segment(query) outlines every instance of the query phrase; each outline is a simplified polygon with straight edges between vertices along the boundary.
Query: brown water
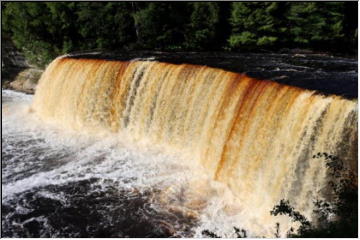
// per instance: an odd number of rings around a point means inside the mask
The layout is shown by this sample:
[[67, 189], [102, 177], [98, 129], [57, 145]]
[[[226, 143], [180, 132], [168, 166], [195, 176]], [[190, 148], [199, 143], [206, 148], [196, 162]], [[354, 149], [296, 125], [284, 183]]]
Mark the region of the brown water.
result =
[[[349, 167], [356, 169], [357, 123], [357, 101], [347, 100], [337, 96], [323, 96], [310, 91], [269, 81], [252, 79], [244, 75], [207, 67], [186, 64], [178, 65], [158, 62], [142, 61], [125, 62], [89, 59], [73, 59], [64, 57], [57, 59], [51, 63], [41, 78], [30, 110], [43, 121], [73, 131], [96, 135], [100, 132], [107, 132], [120, 139], [126, 139], [134, 144], [142, 142], [143, 146], [161, 148], [164, 153], [180, 154], [188, 166], [200, 166], [199, 174], [205, 172], [210, 180], [220, 184], [231, 192], [231, 197], [223, 197], [232, 204], [225, 204], [223, 211], [229, 216], [239, 215], [242, 226], [256, 234], [270, 236], [270, 230], [277, 221], [288, 227], [289, 219], [276, 220], [268, 213], [281, 198], [289, 199], [294, 207], [310, 218], [314, 199], [323, 193], [328, 176], [324, 162], [311, 159], [313, 155], [322, 152], [341, 156]], [[211, 197], [207, 184], [194, 178], [186, 196], [195, 200], [187, 201], [186, 205], [199, 210], [206, 208], [206, 199]], [[162, 198], [165, 202], [170, 201], [166, 194], [173, 191], [171, 187], [163, 190]], [[170, 167], [167, 174], [172, 174]]]

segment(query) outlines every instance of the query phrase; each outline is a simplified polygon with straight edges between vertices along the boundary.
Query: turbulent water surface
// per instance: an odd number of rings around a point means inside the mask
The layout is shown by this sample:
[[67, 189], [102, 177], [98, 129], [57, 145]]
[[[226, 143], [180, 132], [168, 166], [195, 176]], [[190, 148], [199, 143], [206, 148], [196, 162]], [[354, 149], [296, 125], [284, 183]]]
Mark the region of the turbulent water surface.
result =
[[[65, 132], [55, 126], [45, 125], [31, 112], [30, 106], [33, 96], [6, 90], [2, 90], [2, 182], [2, 236], [7, 237], [156, 237], [181, 236], [201, 236], [202, 229], [222, 229], [233, 235], [231, 218], [221, 219], [223, 213], [225, 188], [209, 181], [205, 174], [195, 166], [187, 166], [176, 154], [167, 155], [156, 149], [148, 149], [143, 146], [128, 145], [127, 141], [110, 135], [104, 136], [89, 136], [71, 132]], [[188, 186], [197, 184], [199, 190], [208, 191], [207, 197], [212, 196], [208, 199], [204, 198], [203, 192], [199, 195]]]
[[61, 57], [51, 63], [40, 80], [34, 97], [10, 91], [3, 91], [2, 124], [3, 236], [62, 236], [85, 237], [89, 236], [122, 237], [127, 236], [154, 237], [165, 236], [200, 237], [206, 229], [224, 237], [236, 236], [234, 228], [246, 230], [247, 236], [274, 237], [276, 223], [280, 223], [280, 233], [283, 237], [293, 224], [287, 216], [270, 216], [270, 210], [282, 199], [289, 199], [293, 206], [311, 219], [314, 198], [324, 195], [328, 174], [324, 161], [313, 160], [312, 155], [322, 152], [336, 155], [340, 154], [348, 167], [356, 170], [357, 114], [357, 101], [334, 96], [323, 96], [314, 92], [273, 82], [254, 79], [244, 75], [213, 68], [186, 64], [180, 65], [147, 61], [111, 61], [95, 59], [76, 59]]

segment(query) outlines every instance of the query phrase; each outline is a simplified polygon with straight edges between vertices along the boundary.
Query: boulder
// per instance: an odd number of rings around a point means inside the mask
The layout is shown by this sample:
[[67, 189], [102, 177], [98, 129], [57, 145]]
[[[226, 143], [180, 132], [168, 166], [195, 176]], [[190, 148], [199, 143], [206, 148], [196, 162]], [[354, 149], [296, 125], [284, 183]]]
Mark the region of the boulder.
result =
[[33, 94], [35, 91], [37, 83], [40, 78], [43, 71], [43, 70], [32, 68], [28, 68], [18, 73], [18, 74], [15, 78], [15, 80], [10, 83], [10, 87], [15, 90], [27, 93]]

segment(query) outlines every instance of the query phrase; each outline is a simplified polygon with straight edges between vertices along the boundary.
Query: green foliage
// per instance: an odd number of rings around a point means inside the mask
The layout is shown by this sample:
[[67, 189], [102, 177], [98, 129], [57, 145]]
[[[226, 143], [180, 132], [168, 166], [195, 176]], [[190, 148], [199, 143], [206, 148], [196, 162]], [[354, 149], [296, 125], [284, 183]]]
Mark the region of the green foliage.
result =
[[320, 42], [335, 41], [343, 37], [343, 13], [343, 3], [339, 2], [329, 2], [325, 3], [317, 2], [297, 2], [290, 5], [287, 15], [287, 18], [290, 24], [289, 31], [292, 38], [295, 44], [298, 43], [304, 45], [311, 43], [314, 45], [320, 43]]
[[229, 43], [232, 48], [237, 48], [241, 46], [255, 46], [256, 42], [255, 38], [256, 36], [255, 34], [247, 31], [245, 31], [238, 34], [233, 34], [235, 35], [230, 36]]
[[57, 50], [61, 47], [55, 43], [51, 44], [50, 41], [56, 38], [51, 34], [55, 30], [51, 31], [53, 26], [50, 27], [48, 32], [48, 27], [50, 19], [50, 13], [44, 2], [38, 3], [32, 3], [28, 2], [26, 3], [3, 3], [2, 8], [4, 14], [3, 15], [2, 28], [11, 35], [14, 43], [17, 47], [23, 51], [27, 59], [34, 63], [35, 62], [42, 64], [48, 61], [58, 53]]
[[329, 48], [333, 48], [341, 42], [347, 41], [345, 35], [352, 36], [350, 41], [354, 42], [357, 27], [348, 22], [355, 19], [349, 19], [345, 14], [350, 14], [349, 3], [339, 2], [233, 2], [231, 16], [229, 20], [232, 27], [232, 32], [228, 40], [229, 44], [232, 49], [252, 49], [259, 47], [271, 48], [280, 46], [285, 47]]
[[54, 58], [59, 55], [73, 51], [97, 49], [122, 49], [127, 42], [135, 41], [132, 18], [129, 10], [131, 6], [130, 3], [120, 2], [29, 2], [25, 3], [19, 2], [9, 2], [2, 5], [3, 17], [2, 26], [5, 32], [11, 36], [14, 43], [19, 49], [23, 51], [26, 57], [31, 63], [42, 66], [48, 63]]
[[140, 47], [148, 49], [167, 49], [169, 45], [173, 47], [183, 44], [184, 38], [184, 25], [186, 21], [186, 3], [180, 2], [172, 3], [172, 4], [161, 2], [151, 2], [143, 6], [138, 6], [138, 10], [133, 13], [137, 35], [137, 42]]
[[330, 176], [333, 178], [328, 183], [328, 185], [332, 198], [331, 202], [321, 198], [314, 201], [314, 214], [317, 219], [311, 223], [299, 212], [294, 209], [287, 200], [282, 199], [278, 205], [277, 205], [270, 211], [271, 215], [288, 215], [292, 220], [301, 223], [297, 233], [289, 232], [288, 237], [343, 237], [357, 237], [358, 235], [357, 229], [358, 225], [358, 197], [357, 178], [350, 170], [345, 168], [342, 161], [338, 157], [330, 155], [326, 153], [319, 153], [313, 156], [313, 159], [322, 159], [324, 160]]
[[254, 48], [257, 46], [271, 46], [277, 43], [279, 36], [287, 29], [282, 26], [283, 22], [281, 22], [279, 10], [284, 3], [278, 2], [234, 2], [232, 5], [232, 10], [230, 19], [230, 23], [232, 27], [232, 34], [229, 39], [229, 44], [231, 48]]
[[357, 4], [350, 2], [199, 2], [2, 2], [2, 35], [11, 38], [15, 45], [25, 53], [27, 59], [34, 64], [42, 66], [47, 64], [56, 56], [74, 51], [95, 50], [118, 50], [147, 49], [170, 50], [178, 51], [183, 50], [254, 50], [265, 49], [274, 50], [286, 47], [297, 48], [310, 48], [345, 51], [356, 51], [357, 33]]
[[206, 49], [210, 49], [215, 45], [212, 45], [216, 43], [218, 31], [218, 26], [220, 18], [220, 8], [218, 3], [214, 2], [196, 2], [192, 3], [189, 3], [191, 10], [192, 10], [190, 22], [188, 25], [186, 35], [186, 47], [192, 49], [199, 49], [201, 50]]
[[85, 40], [80, 47], [80, 50], [96, 49], [119, 49], [131, 42], [136, 40], [135, 33], [133, 27], [134, 23], [131, 14], [132, 7], [129, 3], [123, 2], [79, 2], [77, 5], [77, 23], [81, 26], [78, 31], [81, 38]]

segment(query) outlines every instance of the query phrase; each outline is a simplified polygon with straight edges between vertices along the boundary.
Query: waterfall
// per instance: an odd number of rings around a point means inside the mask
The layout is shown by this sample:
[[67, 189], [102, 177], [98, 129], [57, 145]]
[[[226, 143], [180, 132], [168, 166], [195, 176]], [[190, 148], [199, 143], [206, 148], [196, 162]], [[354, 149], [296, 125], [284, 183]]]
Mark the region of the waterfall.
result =
[[145, 140], [153, 146], [162, 146], [165, 151], [179, 150], [188, 157], [189, 164], [201, 164], [211, 178], [226, 185], [245, 209], [263, 222], [270, 221], [269, 211], [281, 199], [289, 199], [297, 209], [310, 216], [312, 208], [312, 201], [325, 187], [328, 175], [324, 162], [311, 157], [319, 152], [323, 152], [340, 156], [351, 169], [357, 169], [357, 101], [345, 99], [339, 96], [324, 96], [316, 92], [280, 84], [272, 81], [252, 79], [244, 74], [240, 74], [209, 67], [185, 64], [178, 65], [152, 61], [115, 61], [92, 59], [73, 59], [69, 57], [62, 57], [52, 61], [40, 79], [31, 108], [43, 121], [54, 123], [64, 128], [91, 133], [106, 131], [122, 136], [129, 136], [135, 141]]

